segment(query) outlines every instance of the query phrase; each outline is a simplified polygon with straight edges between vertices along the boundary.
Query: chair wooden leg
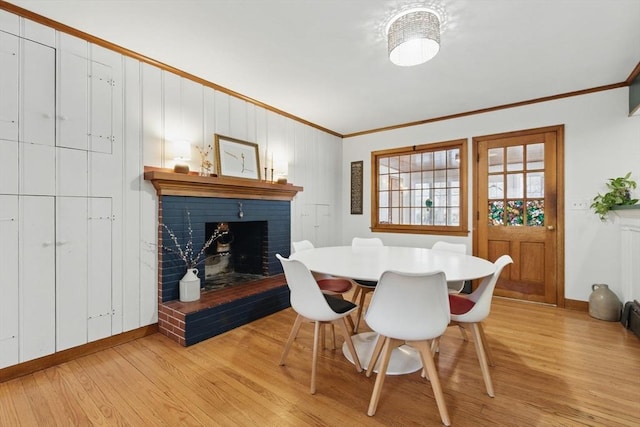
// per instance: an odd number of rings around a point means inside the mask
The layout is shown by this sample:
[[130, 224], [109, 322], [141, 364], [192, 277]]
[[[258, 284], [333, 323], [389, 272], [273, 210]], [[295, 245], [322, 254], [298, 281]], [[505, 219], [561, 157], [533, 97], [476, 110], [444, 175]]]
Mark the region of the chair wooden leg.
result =
[[355, 287], [355, 289], [352, 296], [352, 302], [357, 304], [358, 298], [361, 292], [361, 287], [354, 285]]
[[350, 334], [348, 324], [346, 318], [343, 318], [340, 322], [340, 320], [337, 321], [341, 327], [343, 331], [343, 335], [348, 348], [351, 353], [357, 372], [362, 372], [362, 366], [357, 353]]
[[443, 392], [435, 364], [430, 346], [428, 341], [421, 341], [417, 342], [410, 342], [409, 344], [419, 349], [423, 365], [427, 371], [436, 402], [443, 424], [449, 427], [450, 423], [450, 420], [446, 406]]
[[391, 342], [395, 340], [384, 336], [384, 344], [382, 350], [382, 358], [372, 394], [367, 414], [370, 416], [374, 415], [376, 411], [381, 392], [393, 347]]
[[336, 340], [335, 327], [333, 323], [330, 324], [331, 332], [331, 350], [335, 350], [336, 348]]
[[495, 366], [494, 360], [491, 351], [490, 347], [488, 344], [482, 323], [478, 324], [480, 335], [482, 339], [483, 348], [484, 348], [488, 363], [488, 365], [492, 367]]
[[465, 328], [460, 324], [457, 324], [458, 328], [459, 331], [464, 341], [468, 341], [468, 336], [467, 336]]
[[303, 321], [304, 317], [297, 315], [293, 326], [282, 353], [279, 363], [281, 366], [285, 364], [285, 360], [287, 356], [292, 344], [296, 337]]
[[321, 323], [322, 322], [316, 321], [314, 323], [314, 340], [313, 345], [312, 368], [311, 381], [310, 390], [311, 394], [316, 394], [316, 381], [317, 365], [319, 349], [319, 343]]
[[494, 391], [490, 374], [487, 360], [481, 336], [479, 325], [476, 323], [472, 323], [471, 325], [476, 351], [487, 392], [490, 397], [494, 397]]
[[385, 341], [385, 337], [381, 335], [378, 335], [375, 346], [370, 359], [366, 373], [366, 377], [370, 377], [373, 371], [378, 360], [383, 346]]
[[359, 326], [362, 318], [362, 314], [364, 309], [364, 304], [366, 299], [366, 295], [368, 292], [368, 290], [365, 290], [360, 287], [359, 286], [360, 292], [360, 296], [358, 305], [357, 316], [354, 328], [354, 333], [355, 335], [358, 331]]

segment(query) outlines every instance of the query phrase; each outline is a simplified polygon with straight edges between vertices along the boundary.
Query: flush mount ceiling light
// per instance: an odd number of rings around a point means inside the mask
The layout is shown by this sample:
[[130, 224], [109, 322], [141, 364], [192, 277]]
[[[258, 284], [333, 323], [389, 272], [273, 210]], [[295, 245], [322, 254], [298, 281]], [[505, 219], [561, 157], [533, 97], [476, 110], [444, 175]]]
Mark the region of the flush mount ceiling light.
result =
[[420, 8], [405, 11], [393, 17], [387, 26], [388, 53], [390, 61], [396, 65], [403, 66], [412, 66], [421, 64], [430, 60], [438, 53], [440, 44], [440, 20], [437, 14], [430, 9]]

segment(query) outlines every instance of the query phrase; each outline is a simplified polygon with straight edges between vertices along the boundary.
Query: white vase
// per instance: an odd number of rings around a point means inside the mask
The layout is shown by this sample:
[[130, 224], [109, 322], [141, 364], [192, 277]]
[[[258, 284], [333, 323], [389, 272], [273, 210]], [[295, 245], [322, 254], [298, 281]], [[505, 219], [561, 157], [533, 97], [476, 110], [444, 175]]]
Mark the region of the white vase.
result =
[[179, 284], [179, 298], [181, 302], [188, 302], [195, 301], [199, 300], [200, 296], [200, 288], [201, 282], [197, 275], [199, 269], [193, 268], [191, 269], [187, 269], [186, 273], [180, 281]]

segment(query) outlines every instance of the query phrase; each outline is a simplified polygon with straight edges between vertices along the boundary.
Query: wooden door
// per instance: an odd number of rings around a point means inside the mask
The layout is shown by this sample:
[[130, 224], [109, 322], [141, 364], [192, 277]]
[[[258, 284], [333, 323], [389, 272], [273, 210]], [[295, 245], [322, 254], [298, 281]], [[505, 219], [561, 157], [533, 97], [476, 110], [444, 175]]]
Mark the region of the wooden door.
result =
[[474, 254], [493, 261], [503, 254], [509, 254], [515, 263], [505, 269], [495, 290], [496, 295], [546, 303], [564, 305], [562, 276], [563, 266], [562, 240], [563, 232], [561, 209], [558, 202], [562, 200], [562, 158], [563, 126], [540, 129], [474, 138], [477, 163], [474, 187], [476, 207]]

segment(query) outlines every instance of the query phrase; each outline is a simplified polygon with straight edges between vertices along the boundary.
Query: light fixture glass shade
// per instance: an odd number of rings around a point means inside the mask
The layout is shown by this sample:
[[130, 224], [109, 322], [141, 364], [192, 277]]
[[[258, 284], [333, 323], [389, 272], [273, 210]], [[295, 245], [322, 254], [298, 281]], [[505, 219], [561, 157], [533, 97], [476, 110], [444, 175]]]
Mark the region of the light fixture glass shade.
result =
[[420, 9], [405, 12], [395, 17], [389, 24], [387, 33], [389, 58], [392, 63], [401, 66], [411, 66], [421, 64], [431, 59], [438, 53], [440, 44], [440, 22], [438, 16], [431, 11]]

